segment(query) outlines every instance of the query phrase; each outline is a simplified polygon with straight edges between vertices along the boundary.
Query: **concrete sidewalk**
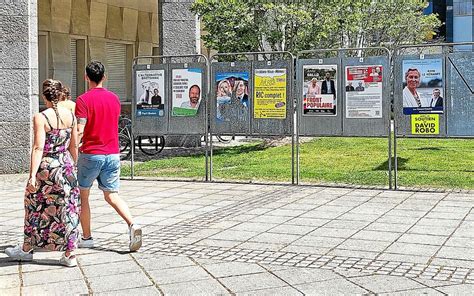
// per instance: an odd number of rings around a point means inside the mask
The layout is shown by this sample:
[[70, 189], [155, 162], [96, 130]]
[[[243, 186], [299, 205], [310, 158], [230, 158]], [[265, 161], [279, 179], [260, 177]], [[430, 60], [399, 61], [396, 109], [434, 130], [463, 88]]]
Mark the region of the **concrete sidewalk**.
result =
[[93, 234], [98, 246], [94, 249], [78, 251], [79, 267], [67, 268], [58, 265], [59, 253], [35, 253], [35, 262], [19, 264], [8, 260], [3, 252], [5, 248], [21, 241], [23, 220], [23, 194], [25, 177], [13, 178], [0, 177], [0, 295], [63, 295], [80, 294], [111, 295], [333, 295], [341, 294], [440, 295], [472, 295], [474, 290], [474, 193], [438, 193], [263, 185], [143, 181], [123, 181], [121, 194], [127, 201], [138, 223], [144, 226], [144, 245], [137, 253], [127, 253], [127, 226], [101, 196], [101, 192], [94, 188], [91, 203], [93, 215]]

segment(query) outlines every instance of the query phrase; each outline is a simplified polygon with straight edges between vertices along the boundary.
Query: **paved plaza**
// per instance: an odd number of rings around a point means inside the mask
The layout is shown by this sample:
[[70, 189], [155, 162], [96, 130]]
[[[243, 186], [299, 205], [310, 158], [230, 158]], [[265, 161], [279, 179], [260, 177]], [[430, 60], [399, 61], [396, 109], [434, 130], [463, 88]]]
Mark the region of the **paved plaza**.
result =
[[364, 294], [413, 295], [472, 295], [474, 291], [474, 192], [419, 192], [336, 188], [324, 187], [157, 181], [123, 181], [121, 195], [128, 203], [139, 224], [143, 225], [144, 245], [137, 253], [127, 253], [127, 226], [103, 199], [100, 191], [94, 188], [91, 198], [93, 233], [97, 246], [93, 249], [79, 249], [78, 254], [78, 267], [68, 268], [58, 265], [59, 253], [36, 252], [34, 262], [20, 264], [7, 260], [4, 249], [21, 241], [23, 220], [23, 193], [26, 175], [0, 176], [0, 295], [72, 295], [83, 294], [106, 295], [313, 295]]

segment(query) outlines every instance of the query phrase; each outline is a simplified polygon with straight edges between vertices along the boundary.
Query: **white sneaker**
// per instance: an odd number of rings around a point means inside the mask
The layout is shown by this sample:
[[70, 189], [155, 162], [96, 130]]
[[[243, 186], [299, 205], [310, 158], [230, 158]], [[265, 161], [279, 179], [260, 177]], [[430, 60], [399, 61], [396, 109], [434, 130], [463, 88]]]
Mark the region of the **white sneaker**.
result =
[[75, 255], [70, 254], [70, 256], [68, 257], [63, 253], [59, 261], [60, 264], [64, 266], [70, 267], [74, 267], [77, 266], [77, 260]]
[[31, 249], [29, 252], [24, 252], [21, 244], [18, 245], [14, 247], [10, 247], [5, 249], [5, 253], [11, 258], [20, 261], [32, 261], [33, 259], [33, 254]]
[[85, 239], [81, 237], [78, 243], [78, 248], [93, 248], [94, 246], [94, 241], [92, 237]]
[[129, 248], [131, 252], [137, 251], [141, 246], [142, 244], [142, 230], [139, 226], [132, 224], [129, 228], [129, 235], [130, 239]]

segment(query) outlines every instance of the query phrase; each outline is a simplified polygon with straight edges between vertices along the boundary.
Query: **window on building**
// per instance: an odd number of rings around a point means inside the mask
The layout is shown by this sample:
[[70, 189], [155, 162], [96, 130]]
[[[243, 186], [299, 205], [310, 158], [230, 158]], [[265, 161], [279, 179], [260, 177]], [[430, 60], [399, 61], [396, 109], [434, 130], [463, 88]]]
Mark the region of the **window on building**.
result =
[[107, 88], [117, 94], [122, 102], [128, 101], [127, 94], [127, 44], [111, 43], [106, 43], [107, 61]]
[[78, 94], [77, 87], [78, 84], [77, 81], [78, 74], [76, 69], [78, 68], [77, 55], [77, 40], [75, 39], [71, 39], [70, 44], [71, 59], [72, 69], [72, 81], [70, 86], [72, 98], [76, 98]]
[[72, 38], [70, 42], [70, 49], [72, 76], [71, 85], [67, 85], [71, 88], [71, 96], [73, 100], [86, 91], [86, 85], [84, 75], [86, 60], [86, 40], [82, 39]]
[[38, 57], [40, 57], [38, 60], [38, 82], [39, 102], [39, 106], [40, 110], [44, 109], [45, 105], [41, 97], [42, 91], [42, 82], [47, 79], [49, 75], [48, 54], [48, 38], [47, 34], [40, 33], [38, 36]]
[[454, 0], [453, 3], [453, 14], [456, 16], [462, 16], [469, 15], [473, 15], [473, 8], [474, 10], [473, 0]]

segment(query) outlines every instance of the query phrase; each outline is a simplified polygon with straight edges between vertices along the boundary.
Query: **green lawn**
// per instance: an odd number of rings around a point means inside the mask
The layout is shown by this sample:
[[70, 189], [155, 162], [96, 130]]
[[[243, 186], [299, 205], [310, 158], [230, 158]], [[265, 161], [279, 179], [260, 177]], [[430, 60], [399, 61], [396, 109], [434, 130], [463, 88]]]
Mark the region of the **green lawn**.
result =
[[[300, 181], [306, 183], [331, 183], [388, 186], [387, 140], [371, 138], [316, 138], [300, 145]], [[474, 140], [436, 139], [398, 139], [398, 159], [399, 167], [398, 186], [474, 189]], [[291, 183], [291, 146], [267, 147], [261, 142], [226, 148], [215, 152], [213, 159], [213, 180], [244, 180]], [[204, 155], [177, 157], [150, 161], [135, 165], [135, 174], [139, 176], [204, 179], [205, 171]], [[123, 166], [122, 176], [130, 176], [129, 166]]]

